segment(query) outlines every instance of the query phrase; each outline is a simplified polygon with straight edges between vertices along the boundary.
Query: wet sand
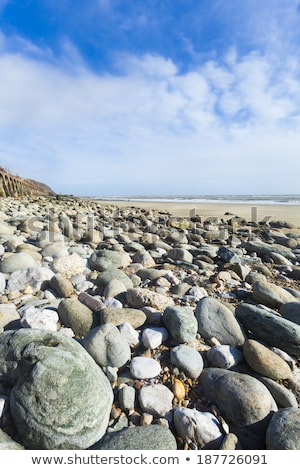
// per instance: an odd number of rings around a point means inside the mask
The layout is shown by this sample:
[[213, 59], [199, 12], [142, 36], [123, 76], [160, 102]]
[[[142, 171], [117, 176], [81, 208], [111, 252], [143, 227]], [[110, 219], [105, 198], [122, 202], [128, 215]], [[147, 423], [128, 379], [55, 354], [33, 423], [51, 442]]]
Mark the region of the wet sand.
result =
[[[117, 201], [110, 200], [106, 203], [121, 207], [131, 207], [131, 206], [168, 212], [177, 217], [189, 217], [195, 214], [204, 218], [215, 216], [226, 219], [231, 216], [224, 214], [229, 213], [244, 218], [248, 221], [254, 220], [257, 215], [257, 221], [267, 220], [274, 221], [284, 221], [294, 225], [296, 228], [300, 228], [300, 205], [261, 204], [257, 205], [249, 204], [211, 203], [172, 202], [140, 201]], [[258, 214], [255, 214], [254, 206]]]

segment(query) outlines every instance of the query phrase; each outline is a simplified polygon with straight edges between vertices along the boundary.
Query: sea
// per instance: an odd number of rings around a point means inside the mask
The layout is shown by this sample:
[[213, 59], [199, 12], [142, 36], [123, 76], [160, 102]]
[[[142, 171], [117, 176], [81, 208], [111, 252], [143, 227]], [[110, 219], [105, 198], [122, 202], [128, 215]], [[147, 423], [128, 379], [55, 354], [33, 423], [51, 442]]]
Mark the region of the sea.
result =
[[266, 204], [275, 205], [300, 205], [300, 194], [280, 194], [275, 195], [178, 195], [156, 196], [107, 196], [102, 198], [107, 200], [122, 201], [153, 202], [177, 202], [215, 204], [219, 203], [224, 204], [228, 203], [235, 204], [243, 204], [268, 205]]

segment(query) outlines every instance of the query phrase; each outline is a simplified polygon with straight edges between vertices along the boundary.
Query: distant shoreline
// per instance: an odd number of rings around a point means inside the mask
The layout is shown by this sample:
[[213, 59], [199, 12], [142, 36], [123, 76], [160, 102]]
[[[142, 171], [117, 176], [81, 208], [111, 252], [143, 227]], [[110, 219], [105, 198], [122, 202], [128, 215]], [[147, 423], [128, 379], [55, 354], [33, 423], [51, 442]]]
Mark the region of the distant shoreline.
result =
[[300, 228], [300, 204], [277, 204], [273, 203], [261, 204], [257, 204], [253, 201], [246, 203], [238, 202], [226, 202], [222, 201], [206, 202], [194, 202], [193, 200], [185, 201], [155, 200], [123, 199], [103, 198], [92, 198], [107, 204], [111, 204], [117, 207], [139, 207], [148, 210], [158, 210], [164, 212], [168, 212], [177, 217], [190, 217], [191, 211], [195, 214], [204, 217], [215, 217], [224, 218], [225, 214], [228, 213], [227, 218], [232, 214], [250, 221], [252, 216], [252, 208], [257, 206], [257, 218], [260, 222], [265, 218], [270, 218], [271, 221], [279, 221], [286, 222], [293, 225], [297, 228]]

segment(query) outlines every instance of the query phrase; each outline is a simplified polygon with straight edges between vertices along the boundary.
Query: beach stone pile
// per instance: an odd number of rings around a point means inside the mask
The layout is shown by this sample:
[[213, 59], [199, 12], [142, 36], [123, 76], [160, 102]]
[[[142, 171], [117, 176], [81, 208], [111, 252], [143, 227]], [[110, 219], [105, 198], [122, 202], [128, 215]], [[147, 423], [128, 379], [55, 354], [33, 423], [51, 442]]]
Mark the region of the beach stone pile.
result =
[[201, 214], [179, 219], [166, 212], [130, 207], [119, 208], [101, 201], [75, 198], [36, 197], [23, 199], [5, 198], [1, 200], [0, 215], [0, 449], [129, 449], [194, 450], [198, 449], [243, 450], [300, 450], [300, 229], [283, 222], [254, 223], [230, 214], [202, 219]]

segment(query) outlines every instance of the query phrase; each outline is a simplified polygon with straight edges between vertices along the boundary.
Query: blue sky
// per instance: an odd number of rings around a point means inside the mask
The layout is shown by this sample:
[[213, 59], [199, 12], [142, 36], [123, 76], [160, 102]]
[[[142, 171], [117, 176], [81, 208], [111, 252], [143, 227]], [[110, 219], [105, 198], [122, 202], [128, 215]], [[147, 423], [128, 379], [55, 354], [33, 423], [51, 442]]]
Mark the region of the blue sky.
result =
[[98, 196], [119, 195], [225, 194], [259, 194], [300, 193], [300, 0], [101, 0], [0, 0], [0, 163], [23, 177], [30, 177], [47, 183], [58, 193]]

